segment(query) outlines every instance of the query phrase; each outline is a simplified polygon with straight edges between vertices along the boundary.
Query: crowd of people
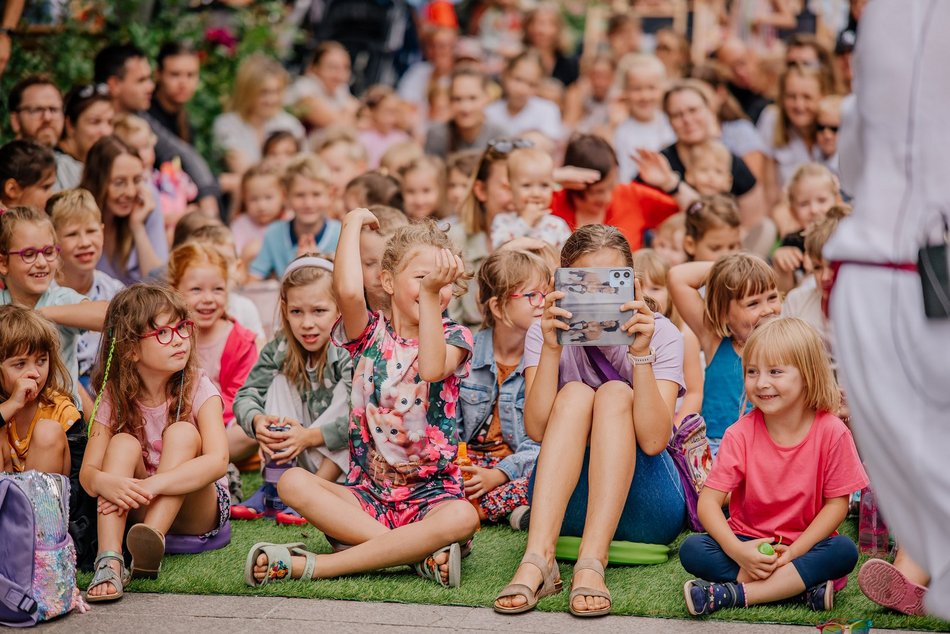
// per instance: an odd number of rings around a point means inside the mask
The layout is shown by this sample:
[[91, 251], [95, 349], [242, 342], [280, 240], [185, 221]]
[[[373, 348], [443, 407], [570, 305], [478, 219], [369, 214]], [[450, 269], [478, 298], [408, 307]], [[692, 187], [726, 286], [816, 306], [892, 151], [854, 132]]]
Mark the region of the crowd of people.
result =
[[[688, 527], [687, 494], [666, 448], [681, 421], [700, 413], [714, 459], [695, 511], [706, 532], [690, 535], [680, 546], [686, 608], [694, 615], [788, 599], [827, 611], [859, 560], [856, 544], [836, 531], [869, 482], [851, 434], [847, 396], [839, 385], [826, 306], [835, 272], [822, 251], [851, 210], [837, 171], [841, 112], [853, 107], [850, 57], [864, 1], [823, 2], [816, 34], [795, 33], [798, 2], [784, 0], [695, 3], [690, 27], [651, 27], [667, 2], [643, 1], [587, 9], [585, 27], [559, 2], [482, 1], [461, 27], [449, 2], [422, 3], [414, 18], [424, 53], [395, 83], [351, 94], [351, 52], [340, 42], [321, 41], [301, 75], [292, 78], [279, 61], [258, 52], [240, 61], [226, 111], [213, 122], [217, 158], [199, 154], [187, 107], [200, 84], [201, 59], [189, 42], [167, 42], [154, 60], [132, 43], [109, 44], [97, 53], [91, 83], [61, 87], [44, 74], [21, 77], [7, 97], [13, 139], [0, 149], [0, 471], [37, 470], [72, 475], [93, 503], [94, 530], [75, 539], [94, 559], [88, 602], [115, 601], [133, 576], [157, 576], [172, 536], [198, 536], [198, 549], [218, 547], [230, 520], [259, 521], [276, 508], [278, 523], [314, 525], [329, 539], [333, 553], [316, 555], [301, 544], [258, 544], [248, 553], [243, 577], [253, 587], [290, 578], [328, 578], [403, 565], [443, 586], [456, 587], [480, 523], [506, 523], [527, 533], [526, 554], [493, 605], [499, 613], [522, 613], [563, 588], [554, 554], [559, 536], [581, 537], [568, 605], [575, 616], [603, 616], [612, 608], [604, 571], [612, 541], [670, 544]], [[571, 317], [553, 283], [556, 268], [625, 269], [636, 272], [634, 299], [618, 307], [610, 328], [626, 334], [630, 345], [562, 346]], [[857, 577], [870, 600], [908, 614], [922, 614], [928, 576], [899, 546], [895, 561], [870, 560]], [[274, 489], [243, 493], [239, 472], [285, 470]], [[458, 466], [461, 442], [470, 461]], [[604, 332], [586, 329], [587, 343]]]

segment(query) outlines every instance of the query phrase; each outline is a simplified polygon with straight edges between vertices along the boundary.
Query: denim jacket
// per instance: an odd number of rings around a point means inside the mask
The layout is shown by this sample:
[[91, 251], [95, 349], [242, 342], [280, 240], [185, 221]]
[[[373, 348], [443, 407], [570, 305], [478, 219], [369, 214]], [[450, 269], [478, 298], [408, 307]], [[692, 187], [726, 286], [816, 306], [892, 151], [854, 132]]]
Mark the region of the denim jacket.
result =
[[509, 375], [499, 389], [493, 351], [492, 329], [488, 328], [475, 333], [470, 375], [461, 381], [459, 399], [461, 406], [461, 434], [463, 440], [470, 441], [474, 435], [493, 414], [494, 404], [498, 401], [501, 428], [504, 441], [515, 452], [501, 461], [494, 467], [505, 473], [510, 480], [529, 475], [535, 465], [540, 448], [539, 444], [529, 438], [524, 428], [524, 409], [525, 389], [523, 373], [523, 357], [516, 370]]

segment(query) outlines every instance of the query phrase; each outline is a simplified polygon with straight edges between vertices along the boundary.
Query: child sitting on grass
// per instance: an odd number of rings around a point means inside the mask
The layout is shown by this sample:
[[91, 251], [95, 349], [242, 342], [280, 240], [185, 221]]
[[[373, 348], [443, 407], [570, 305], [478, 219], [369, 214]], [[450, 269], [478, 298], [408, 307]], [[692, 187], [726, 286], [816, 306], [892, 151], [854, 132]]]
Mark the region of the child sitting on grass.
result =
[[[727, 607], [744, 607], [798, 597], [813, 611], [832, 610], [835, 580], [850, 574], [859, 558], [855, 543], [835, 531], [847, 515], [850, 494], [869, 484], [849, 430], [834, 414], [840, 402], [839, 392], [818, 333], [799, 318], [782, 318], [759, 326], [746, 342], [743, 352], [745, 393], [755, 409], [727, 429], [698, 502], [698, 515], [708, 534], [689, 535], [680, 547], [680, 559], [684, 569], [700, 578], [685, 583], [684, 596], [690, 615], [705, 615]], [[728, 520], [721, 508], [730, 494]]]

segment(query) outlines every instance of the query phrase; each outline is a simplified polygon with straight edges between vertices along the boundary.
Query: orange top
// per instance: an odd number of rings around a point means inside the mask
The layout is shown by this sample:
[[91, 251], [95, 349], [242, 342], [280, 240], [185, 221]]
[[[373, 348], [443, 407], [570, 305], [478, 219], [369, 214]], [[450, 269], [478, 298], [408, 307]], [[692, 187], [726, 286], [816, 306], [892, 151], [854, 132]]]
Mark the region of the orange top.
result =
[[[656, 189], [639, 183], [634, 182], [617, 185], [614, 189], [603, 224], [614, 226], [622, 232], [630, 244], [632, 252], [638, 250], [643, 244], [643, 234], [646, 230], [655, 228], [672, 215], [680, 210], [674, 198]], [[564, 220], [573, 232], [576, 228], [576, 213], [569, 203], [566, 189], [554, 193], [551, 208], [553, 214]]]
[[75, 423], [82, 418], [70, 395], [58, 393], [54, 395], [52, 404], [40, 403], [24, 437], [21, 439], [17, 431], [17, 425], [11, 420], [7, 426], [8, 441], [11, 447], [11, 455], [15, 472], [21, 472], [25, 470], [26, 459], [30, 448], [32, 434], [38, 421], [44, 419], [50, 419], [60, 424], [65, 432]]

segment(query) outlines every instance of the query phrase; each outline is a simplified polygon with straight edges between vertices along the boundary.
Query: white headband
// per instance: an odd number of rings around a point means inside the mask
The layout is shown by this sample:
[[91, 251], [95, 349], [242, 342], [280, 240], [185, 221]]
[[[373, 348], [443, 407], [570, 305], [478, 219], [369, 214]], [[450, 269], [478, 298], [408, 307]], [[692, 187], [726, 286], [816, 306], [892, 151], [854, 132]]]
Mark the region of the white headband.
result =
[[315, 267], [324, 269], [331, 272], [334, 270], [333, 263], [324, 258], [313, 256], [307, 256], [293, 261], [288, 265], [281, 278], [281, 282], [285, 281], [291, 273], [299, 269], [307, 267]]

